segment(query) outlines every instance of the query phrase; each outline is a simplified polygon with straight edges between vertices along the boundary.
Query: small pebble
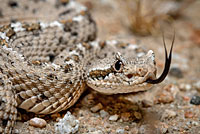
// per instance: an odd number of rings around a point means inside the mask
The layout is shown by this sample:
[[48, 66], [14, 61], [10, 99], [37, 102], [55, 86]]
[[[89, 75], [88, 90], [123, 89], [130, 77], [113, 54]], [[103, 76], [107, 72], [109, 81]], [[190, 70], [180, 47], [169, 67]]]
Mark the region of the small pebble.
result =
[[196, 105], [200, 105], [200, 96], [193, 96], [190, 101], [190, 104]]
[[47, 122], [43, 119], [35, 117], [36, 118], [32, 118], [29, 122], [30, 125], [38, 128], [42, 128], [46, 126]]
[[174, 111], [166, 109], [162, 115], [161, 120], [168, 119], [169, 119], [174, 117], [178, 114]]
[[104, 110], [100, 110], [100, 116], [103, 118], [109, 115], [109, 113]]
[[191, 118], [195, 115], [190, 111], [186, 111], [188, 112], [185, 112], [184, 116], [186, 117], [184, 118]]
[[189, 84], [185, 83], [181, 83], [179, 86], [180, 90], [184, 91], [188, 91], [192, 89], [192, 86]]
[[199, 126], [199, 123], [197, 121], [193, 121], [190, 123], [194, 126]]
[[176, 67], [172, 67], [170, 70], [169, 74], [172, 76], [176, 77], [177, 78], [183, 78], [183, 73], [180, 68]]
[[102, 109], [103, 107], [104, 106], [100, 103], [98, 103], [98, 104], [91, 108], [90, 109], [91, 111], [95, 113], [96, 112]]
[[188, 101], [191, 99], [187, 96], [183, 96], [183, 100]]
[[163, 93], [165, 94], [160, 94], [158, 99], [158, 103], [164, 103], [165, 104], [166, 103], [170, 103], [174, 101], [173, 95], [172, 97], [170, 94]]
[[116, 114], [115, 115], [111, 115], [109, 118], [110, 121], [117, 121], [117, 120], [119, 116]]
[[117, 129], [116, 132], [118, 134], [124, 134], [124, 129]]

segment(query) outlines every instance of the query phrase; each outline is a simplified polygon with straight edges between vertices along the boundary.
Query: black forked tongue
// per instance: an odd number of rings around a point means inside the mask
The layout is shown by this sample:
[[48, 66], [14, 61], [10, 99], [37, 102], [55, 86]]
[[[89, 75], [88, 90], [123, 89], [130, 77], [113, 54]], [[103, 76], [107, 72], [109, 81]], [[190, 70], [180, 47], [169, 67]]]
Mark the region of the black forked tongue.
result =
[[145, 82], [152, 84], [157, 84], [162, 82], [166, 77], [169, 71], [171, 62], [172, 52], [173, 46], [175, 39], [175, 32], [173, 38], [173, 39], [169, 55], [169, 57], [166, 56], [168, 56], [165, 42], [164, 35], [163, 33], [163, 41], [165, 52], [165, 66], [163, 71], [160, 77], [154, 80], [150, 79], [149, 79]]

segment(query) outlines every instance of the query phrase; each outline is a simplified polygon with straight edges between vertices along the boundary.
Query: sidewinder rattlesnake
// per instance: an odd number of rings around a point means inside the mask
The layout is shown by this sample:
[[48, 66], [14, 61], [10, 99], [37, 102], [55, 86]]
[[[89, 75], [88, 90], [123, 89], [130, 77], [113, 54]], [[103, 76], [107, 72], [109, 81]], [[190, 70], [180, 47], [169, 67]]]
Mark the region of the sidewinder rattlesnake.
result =
[[166, 48], [165, 47], [166, 57], [165, 68], [162, 75], [156, 79], [156, 68], [154, 54], [152, 50], [147, 51], [143, 48], [136, 45], [117, 41], [96, 41], [96, 26], [94, 21], [88, 11], [86, 7], [72, 0], [62, 2], [54, 0], [40, 1], [36, 0], [30, 1], [23, 0], [17, 1], [6, 1], [1, 0], [0, 15], [0, 24], [2, 25], [0, 29], [0, 133], [11, 133], [17, 116], [17, 107], [39, 114], [50, 114], [67, 109], [75, 103], [86, 88], [88, 86], [101, 93], [108, 94], [126, 93], [142, 91], [149, 89], [152, 85], [162, 82], [168, 73], [170, 65], [172, 52], [172, 47], [171, 47], [169, 59], [167, 56]]

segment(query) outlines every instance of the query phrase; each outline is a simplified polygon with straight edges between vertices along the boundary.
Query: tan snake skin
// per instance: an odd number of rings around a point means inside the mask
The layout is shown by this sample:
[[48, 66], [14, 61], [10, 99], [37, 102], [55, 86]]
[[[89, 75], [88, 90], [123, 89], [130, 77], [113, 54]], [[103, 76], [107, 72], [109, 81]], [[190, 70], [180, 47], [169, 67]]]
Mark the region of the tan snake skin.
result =
[[34, 1], [21, 0], [17, 2], [10, 1], [6, 2], [2, 0], [0, 8], [0, 24], [2, 25], [0, 29], [0, 133], [11, 133], [17, 116], [17, 107], [39, 114], [50, 114], [65, 110], [74, 104], [78, 99], [87, 86], [101, 93], [108, 94], [126, 93], [142, 91], [149, 89], [153, 85], [146, 82], [149, 79], [156, 79], [156, 68], [154, 58], [154, 54], [152, 50], [146, 51], [145, 49], [133, 44], [124, 43], [116, 41], [94, 41], [96, 37], [96, 27], [95, 23], [85, 7], [72, 0], [62, 2], [50, 0], [44, 1], [32, 0]]

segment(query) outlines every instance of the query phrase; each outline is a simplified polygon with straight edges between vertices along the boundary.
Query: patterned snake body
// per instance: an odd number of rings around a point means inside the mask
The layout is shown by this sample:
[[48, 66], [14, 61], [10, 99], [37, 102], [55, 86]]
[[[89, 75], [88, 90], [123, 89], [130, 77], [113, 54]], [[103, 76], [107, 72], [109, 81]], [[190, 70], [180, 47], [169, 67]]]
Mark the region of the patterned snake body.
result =
[[[17, 114], [17, 107], [39, 114], [49, 114], [65, 110], [75, 103], [86, 88], [88, 86], [99, 92], [106, 94], [111, 94], [135, 92], [147, 90], [152, 85], [146, 81], [152, 79], [156, 79], [156, 68], [154, 58], [154, 54], [152, 50], [148, 51], [136, 45], [114, 41], [94, 41], [96, 37], [96, 25], [85, 7], [71, 0], [66, 3], [61, 3], [54, 1], [55, 3], [39, 1], [33, 4], [33, 7], [27, 7], [30, 3], [24, 0], [17, 3], [17, 7], [14, 7], [16, 11], [21, 11], [23, 7], [28, 8], [24, 18], [28, 18], [27, 14], [31, 14], [33, 18], [22, 20], [20, 16], [11, 15], [8, 19], [6, 14], [0, 22], [5, 24], [0, 29], [0, 120], [0, 133], [11, 133]], [[7, 21], [12, 19], [16, 21], [7, 25]], [[43, 6], [47, 6], [46, 11], [43, 11]], [[44, 12], [44, 18], [41, 17], [41, 12]], [[11, 9], [5, 9], [5, 15], [9, 10]], [[49, 15], [48, 12], [54, 14], [54, 16]]]

